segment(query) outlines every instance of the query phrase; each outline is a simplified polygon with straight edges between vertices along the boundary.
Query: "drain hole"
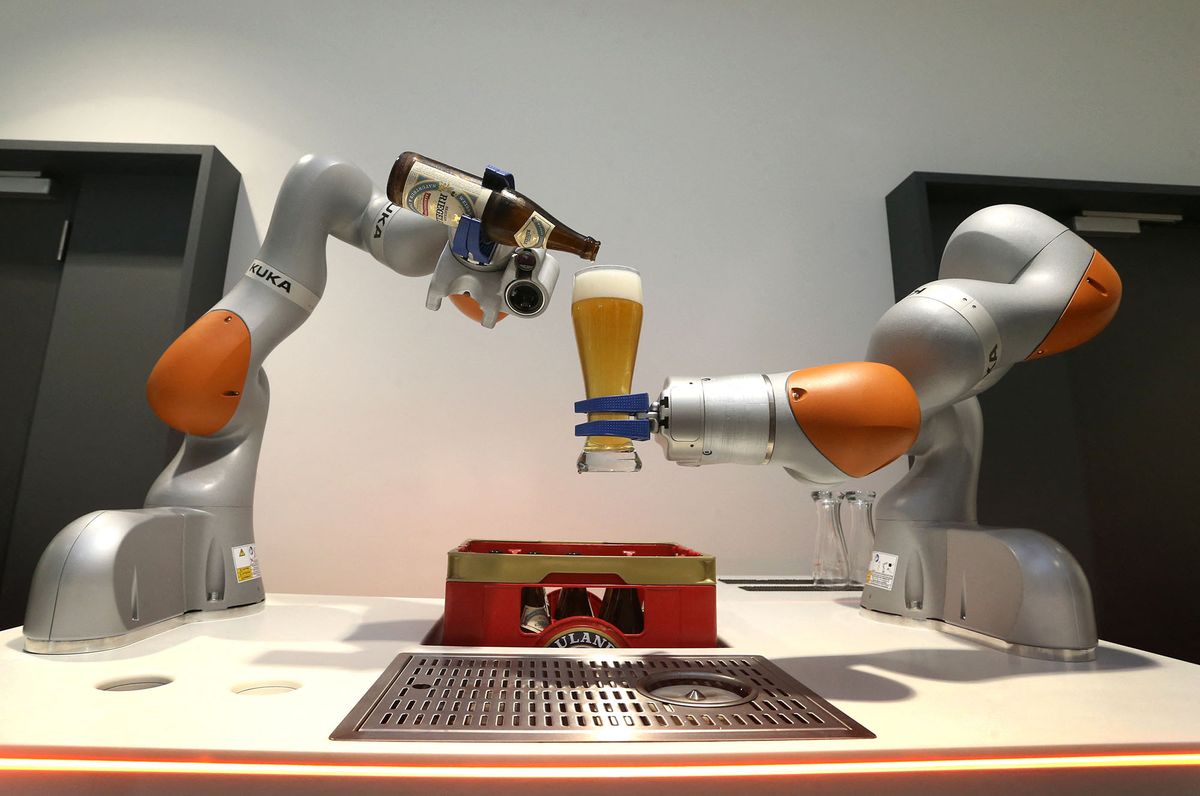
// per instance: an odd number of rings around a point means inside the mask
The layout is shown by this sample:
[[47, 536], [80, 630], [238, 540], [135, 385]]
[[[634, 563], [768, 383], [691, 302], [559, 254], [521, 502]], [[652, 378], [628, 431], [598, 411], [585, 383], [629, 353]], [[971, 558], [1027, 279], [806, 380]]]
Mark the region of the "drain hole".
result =
[[172, 678], [154, 675], [139, 676], [104, 682], [95, 686], [98, 690], [114, 692], [134, 691], [151, 689], [172, 683]]

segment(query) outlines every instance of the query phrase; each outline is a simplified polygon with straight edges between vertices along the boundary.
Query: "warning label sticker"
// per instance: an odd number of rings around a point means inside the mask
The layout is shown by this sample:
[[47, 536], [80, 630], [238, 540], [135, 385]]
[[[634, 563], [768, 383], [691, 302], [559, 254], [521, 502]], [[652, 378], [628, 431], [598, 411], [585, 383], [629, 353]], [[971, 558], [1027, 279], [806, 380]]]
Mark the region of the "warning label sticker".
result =
[[262, 577], [256, 554], [256, 546], [251, 544], [232, 547], [232, 554], [237, 582], [240, 583]]
[[870, 586], [889, 591], [893, 588], [898, 562], [898, 555], [873, 551], [866, 576], [865, 583]]

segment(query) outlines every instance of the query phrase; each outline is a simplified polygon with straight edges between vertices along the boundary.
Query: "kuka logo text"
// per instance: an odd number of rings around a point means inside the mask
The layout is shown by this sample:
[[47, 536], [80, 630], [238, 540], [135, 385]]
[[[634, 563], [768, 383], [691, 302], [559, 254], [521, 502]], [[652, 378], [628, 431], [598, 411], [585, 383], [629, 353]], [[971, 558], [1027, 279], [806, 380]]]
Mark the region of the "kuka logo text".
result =
[[285, 292], [290, 294], [292, 289], [292, 282], [279, 273], [260, 263], [256, 262], [250, 267], [250, 272], [275, 287]]

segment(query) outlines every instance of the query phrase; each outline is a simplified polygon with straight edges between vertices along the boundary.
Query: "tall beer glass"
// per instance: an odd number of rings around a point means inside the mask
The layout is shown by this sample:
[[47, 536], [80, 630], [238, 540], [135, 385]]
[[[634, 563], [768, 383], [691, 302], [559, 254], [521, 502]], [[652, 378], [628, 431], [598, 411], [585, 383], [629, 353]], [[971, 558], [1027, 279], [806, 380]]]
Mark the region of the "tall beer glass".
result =
[[[637, 270], [625, 266], [597, 265], [583, 268], [574, 275], [572, 314], [587, 398], [630, 393], [643, 315], [641, 278]], [[578, 472], [635, 472], [641, 469], [641, 463], [630, 439], [622, 437], [590, 436], [577, 462]], [[591, 413], [588, 420], [621, 419], [627, 415], [605, 413]]]

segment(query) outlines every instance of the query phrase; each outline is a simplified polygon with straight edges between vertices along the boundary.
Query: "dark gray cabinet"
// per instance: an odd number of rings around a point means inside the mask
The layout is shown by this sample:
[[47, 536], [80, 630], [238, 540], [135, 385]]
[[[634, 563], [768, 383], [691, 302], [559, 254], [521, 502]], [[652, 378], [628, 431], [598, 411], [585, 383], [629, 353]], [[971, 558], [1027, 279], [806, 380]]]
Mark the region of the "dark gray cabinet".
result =
[[155, 417], [144, 399], [144, 382], [159, 355], [185, 328], [221, 297], [241, 176], [215, 147], [4, 141], [0, 143], [0, 172], [37, 172], [51, 180], [50, 194], [0, 193], [0, 385], [0, 558], [0, 628], [21, 623], [33, 568], [46, 544], [69, 521], [95, 509], [140, 507], [148, 487], [179, 446], [180, 437]]

